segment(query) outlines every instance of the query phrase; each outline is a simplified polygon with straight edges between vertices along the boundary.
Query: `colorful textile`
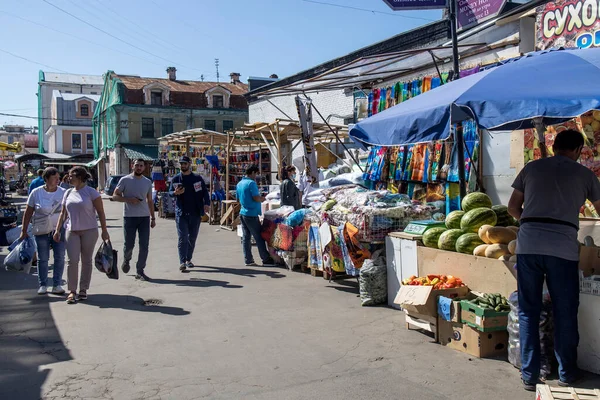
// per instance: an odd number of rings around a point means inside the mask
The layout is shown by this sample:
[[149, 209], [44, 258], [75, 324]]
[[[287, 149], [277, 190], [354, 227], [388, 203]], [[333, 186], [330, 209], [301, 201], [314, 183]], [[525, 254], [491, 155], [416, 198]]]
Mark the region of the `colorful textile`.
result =
[[458, 183], [448, 182], [446, 184], [446, 214], [450, 213], [451, 211], [460, 210], [460, 205], [461, 201], [460, 194], [460, 186]]
[[[358, 228], [349, 222], [345, 222], [343, 229], [343, 238], [347, 248], [348, 254], [352, 262], [352, 268], [360, 269], [362, 266], [365, 260], [370, 258], [371, 254], [369, 250], [363, 247], [357, 237], [359, 232]], [[356, 276], [350, 273], [349, 274]]]
[[399, 146], [397, 156], [396, 163], [394, 180], [401, 180], [403, 175], [406, 163], [406, 152], [407, 146]]
[[404, 174], [403, 172], [402, 180], [406, 181], [411, 180], [412, 174], [412, 165], [413, 149], [415, 145], [408, 145], [406, 151], [406, 156]]
[[320, 235], [319, 230], [319, 226], [315, 225], [311, 225], [309, 231], [309, 267], [314, 269], [323, 270], [323, 259], [322, 255]]
[[438, 175], [443, 162], [442, 158], [443, 142], [434, 142], [433, 145], [433, 150], [431, 158], [431, 163], [430, 176], [429, 182], [433, 182], [438, 180]]
[[382, 180], [384, 168], [386, 163], [387, 149], [386, 147], [378, 146], [371, 147], [367, 162], [367, 169], [363, 175], [363, 179], [376, 182]]
[[346, 271], [345, 270], [342, 247], [342, 241], [340, 238], [340, 233], [337, 227], [332, 227], [332, 235], [333, 239], [330, 244], [332, 261], [331, 259], [331, 267], [333, 271], [342, 273]]
[[411, 181], [427, 182], [427, 169], [429, 161], [429, 151], [427, 143], [414, 145], [412, 159], [411, 164], [412, 166]]

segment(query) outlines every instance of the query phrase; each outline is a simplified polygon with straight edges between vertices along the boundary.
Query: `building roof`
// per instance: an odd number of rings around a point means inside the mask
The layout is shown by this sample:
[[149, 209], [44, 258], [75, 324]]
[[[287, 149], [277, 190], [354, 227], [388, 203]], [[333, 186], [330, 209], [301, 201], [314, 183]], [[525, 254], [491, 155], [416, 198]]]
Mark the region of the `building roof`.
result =
[[248, 86], [241, 82], [236, 84], [226, 83], [195, 81], [187, 81], [177, 80], [173, 81], [165, 78], [152, 78], [128, 75], [124, 75], [114, 74], [113, 76], [121, 80], [125, 87], [130, 90], [139, 90], [151, 83], [159, 83], [168, 87], [172, 92], [203, 93], [215, 87], [220, 86], [227, 89], [234, 95], [244, 95], [248, 90]]
[[58, 97], [62, 98], [67, 101], [72, 101], [77, 100], [83, 98], [87, 98], [92, 100], [96, 102], [98, 102], [100, 98], [100, 95], [89, 94], [77, 93], [62, 93], [58, 90], [53, 90], [53, 97]]
[[141, 158], [147, 161], [151, 161], [158, 158], [158, 145], [129, 144], [122, 144], [121, 146], [124, 148], [125, 154], [128, 159], [133, 160]]
[[43, 71], [43, 79], [40, 80], [46, 82], [60, 83], [75, 84], [92, 85], [96, 85], [103, 86], [104, 80], [101, 75], [85, 75], [66, 73], [53, 72], [49, 72]]

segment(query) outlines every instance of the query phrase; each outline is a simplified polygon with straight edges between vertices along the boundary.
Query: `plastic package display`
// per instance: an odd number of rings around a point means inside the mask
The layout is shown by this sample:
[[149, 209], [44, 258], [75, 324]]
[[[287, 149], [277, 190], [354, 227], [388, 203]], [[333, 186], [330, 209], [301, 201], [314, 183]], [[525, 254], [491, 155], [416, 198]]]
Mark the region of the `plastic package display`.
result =
[[[554, 339], [553, 329], [552, 306], [548, 293], [545, 290], [540, 321], [539, 331], [540, 339], [540, 376], [544, 378], [550, 375], [555, 358], [553, 345]], [[518, 292], [514, 291], [508, 299], [511, 310], [509, 314], [507, 330], [509, 334], [508, 357], [509, 362], [517, 368], [521, 369], [521, 355], [519, 331], [518, 302]]]
[[361, 306], [372, 306], [385, 303], [387, 302], [387, 272], [386, 261], [384, 257], [379, 257], [374, 260], [370, 259], [365, 260], [360, 270], [359, 279], [359, 286], [361, 302]]

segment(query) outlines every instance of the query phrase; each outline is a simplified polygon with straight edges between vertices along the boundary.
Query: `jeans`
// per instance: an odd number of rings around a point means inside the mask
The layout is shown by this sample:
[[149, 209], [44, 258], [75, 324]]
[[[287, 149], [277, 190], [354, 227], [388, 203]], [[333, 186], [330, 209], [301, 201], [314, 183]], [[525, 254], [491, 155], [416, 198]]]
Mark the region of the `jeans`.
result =
[[137, 273], [143, 273], [147, 260], [149, 248], [150, 230], [150, 217], [124, 217], [124, 222], [123, 226], [124, 230], [124, 261], [129, 262], [132, 258], [135, 242], [136, 232], [139, 234], [139, 247], [138, 258], [136, 268]]
[[559, 376], [561, 380], [568, 382], [574, 379], [577, 373], [577, 349], [579, 341], [578, 327], [579, 283], [578, 262], [551, 256], [541, 255], [518, 255], [517, 259], [520, 341], [523, 379], [528, 382], [535, 382], [539, 379], [540, 367], [540, 350], [539, 323], [543, 300], [543, 285], [545, 277], [552, 303], [554, 323], [554, 344], [556, 357], [559, 363]]
[[192, 259], [196, 241], [199, 232], [201, 220], [201, 216], [194, 214], [182, 214], [176, 213], [176, 224], [178, 236], [178, 250], [180, 265]]
[[59, 242], [55, 242], [52, 237], [54, 232], [47, 234], [34, 236], [37, 246], [38, 268], [38, 278], [39, 286], [47, 286], [47, 281], [49, 269], [50, 248], [52, 248], [54, 254], [53, 277], [53, 287], [61, 286], [65, 263], [65, 231], [63, 227], [61, 231], [61, 237]]
[[253, 217], [241, 215], [240, 216], [243, 232], [243, 236], [242, 241], [244, 258], [246, 264], [253, 263], [254, 261], [251, 246], [251, 236], [254, 237], [261, 258], [263, 263], [267, 263], [272, 259], [266, 247], [266, 244], [261, 235], [261, 227], [258, 217]]

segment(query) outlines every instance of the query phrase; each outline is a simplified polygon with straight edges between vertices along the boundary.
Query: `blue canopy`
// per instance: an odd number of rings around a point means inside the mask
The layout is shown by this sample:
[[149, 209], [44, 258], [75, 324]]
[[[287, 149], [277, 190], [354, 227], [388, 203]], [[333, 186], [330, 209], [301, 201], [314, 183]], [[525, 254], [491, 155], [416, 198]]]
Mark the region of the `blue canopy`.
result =
[[450, 124], [473, 118], [481, 128], [492, 130], [510, 130], [534, 127], [533, 118], [542, 117], [544, 123], [549, 125], [573, 118], [593, 109], [600, 109], [600, 47], [581, 50], [555, 50], [531, 53], [513, 62], [480, 72], [449, 83], [385, 110], [356, 124], [349, 132], [350, 137], [363, 144], [391, 146], [447, 139], [450, 133]]

